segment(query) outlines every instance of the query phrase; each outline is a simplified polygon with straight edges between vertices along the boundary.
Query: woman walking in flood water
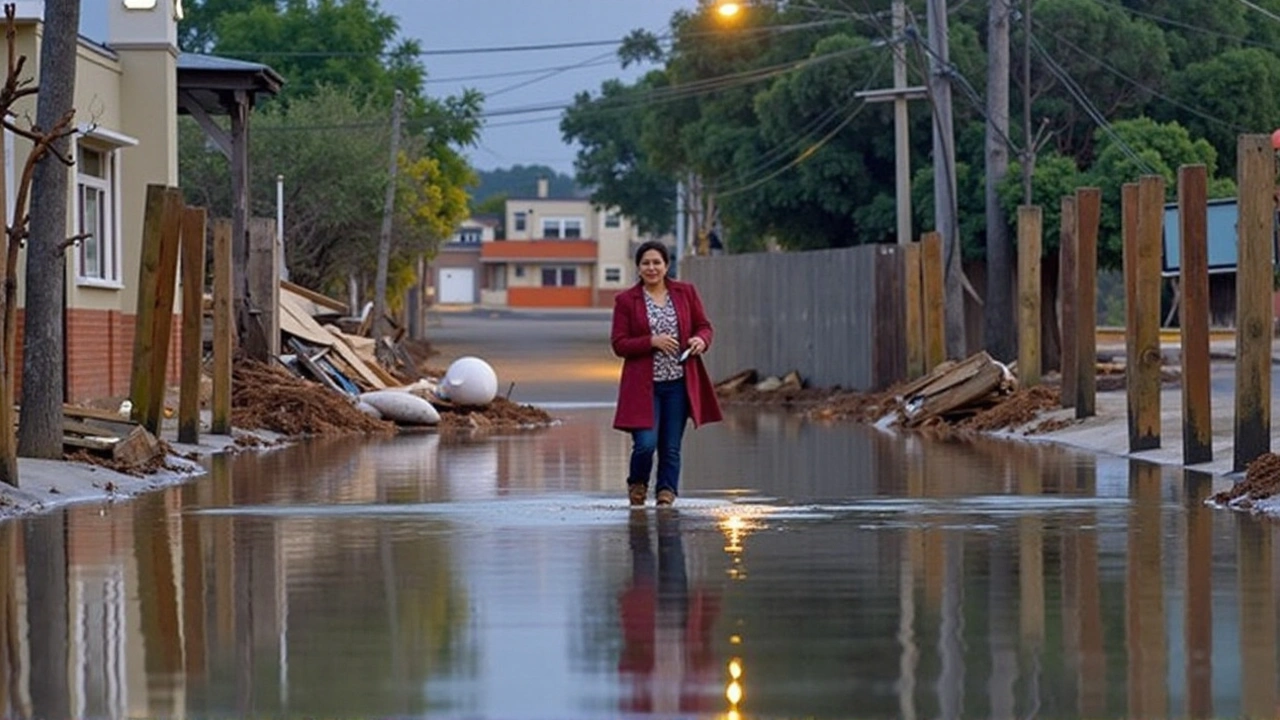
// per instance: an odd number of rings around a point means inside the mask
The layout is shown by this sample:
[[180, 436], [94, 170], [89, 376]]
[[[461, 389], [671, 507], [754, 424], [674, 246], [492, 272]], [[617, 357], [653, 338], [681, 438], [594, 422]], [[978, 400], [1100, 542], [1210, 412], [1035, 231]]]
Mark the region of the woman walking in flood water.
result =
[[613, 427], [630, 432], [633, 440], [627, 482], [630, 505], [641, 506], [645, 503], [656, 451], [657, 457], [656, 505], [669, 507], [678, 495], [682, 438], [687, 421], [692, 419], [695, 427], [722, 419], [714, 388], [700, 357], [710, 347], [713, 331], [695, 286], [668, 278], [669, 254], [666, 246], [651, 240], [638, 247], [635, 259], [640, 278], [638, 284], [616, 296], [612, 322], [611, 341], [613, 352], [624, 359]]

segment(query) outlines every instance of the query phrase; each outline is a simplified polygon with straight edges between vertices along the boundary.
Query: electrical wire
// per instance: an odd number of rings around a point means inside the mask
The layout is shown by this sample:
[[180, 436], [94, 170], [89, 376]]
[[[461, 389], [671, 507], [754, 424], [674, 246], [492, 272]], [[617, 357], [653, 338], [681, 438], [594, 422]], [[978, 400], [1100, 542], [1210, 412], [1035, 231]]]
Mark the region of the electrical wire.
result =
[[1275, 13], [1264, 8], [1249, 0], [1237, 0], [1242, 4], [1260, 13], [1273, 20], [1280, 22], [1280, 15], [1275, 14]]
[[1201, 27], [1182, 21], [1131, 8], [1113, 0], [1095, 0], [1098, 4], [1123, 11], [1131, 15], [1162, 24], [1239, 43], [1271, 50], [1280, 54], [1280, 46]]
[[1132, 160], [1145, 172], [1155, 174], [1156, 170], [1116, 133], [1113, 127], [1091, 102], [1083, 91], [1070, 76], [1036, 38], [1032, 36], [1030, 40], [1033, 47], [1038, 51], [1053, 75], [1060, 81], [1070, 94], [1090, 118], [1121, 150], [1124, 154]]

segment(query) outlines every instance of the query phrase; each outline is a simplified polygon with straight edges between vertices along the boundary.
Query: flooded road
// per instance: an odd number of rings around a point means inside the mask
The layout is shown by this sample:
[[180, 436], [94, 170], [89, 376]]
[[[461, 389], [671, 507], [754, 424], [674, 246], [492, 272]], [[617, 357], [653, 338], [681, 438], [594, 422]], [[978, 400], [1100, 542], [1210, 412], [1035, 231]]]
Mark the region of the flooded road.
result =
[[1274, 717], [1278, 706], [1276, 525], [1203, 507], [1210, 480], [1046, 446], [938, 443], [893, 437], [862, 426], [811, 426], [777, 412], [733, 412], [725, 423], [689, 434], [684, 492], [675, 511], [630, 513], [622, 496], [627, 437], [607, 428], [611, 409], [574, 407], [557, 411], [565, 423], [542, 432], [448, 444], [433, 435], [311, 444], [217, 460], [210, 478], [130, 503], [77, 509], [0, 526], [0, 704], [6, 716], [608, 718], [642, 715], [669, 717]]

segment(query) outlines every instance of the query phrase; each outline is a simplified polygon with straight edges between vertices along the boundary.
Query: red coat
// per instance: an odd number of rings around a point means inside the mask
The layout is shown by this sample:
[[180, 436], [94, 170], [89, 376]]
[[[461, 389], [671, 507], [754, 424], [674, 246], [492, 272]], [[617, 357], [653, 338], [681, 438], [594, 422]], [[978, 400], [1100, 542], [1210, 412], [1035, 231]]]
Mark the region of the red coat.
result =
[[[654, 349], [651, 344], [651, 332], [642, 285], [638, 283], [616, 296], [612, 322], [611, 341], [613, 352], [624, 359], [613, 427], [620, 430], [648, 429], [654, 427], [653, 402]], [[710, 349], [713, 331], [695, 287], [691, 284], [667, 279], [669, 300], [674, 303], [681, 347], [685, 347], [690, 337], [699, 336]], [[692, 356], [684, 365], [684, 378], [689, 401], [690, 414], [695, 426], [718, 421], [722, 419], [713, 384], [700, 357]]]

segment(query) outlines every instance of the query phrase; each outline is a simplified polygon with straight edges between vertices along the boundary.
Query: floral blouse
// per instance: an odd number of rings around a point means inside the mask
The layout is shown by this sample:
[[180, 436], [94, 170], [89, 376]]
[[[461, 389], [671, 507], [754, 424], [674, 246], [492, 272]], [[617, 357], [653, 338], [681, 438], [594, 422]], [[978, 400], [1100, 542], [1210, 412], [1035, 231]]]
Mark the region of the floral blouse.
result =
[[[651, 332], [655, 335], [667, 334], [680, 339], [676, 314], [670, 294], [665, 305], [659, 306], [647, 292], [644, 295]], [[675, 356], [659, 351], [654, 355], [654, 380], [659, 382], [682, 379], [684, 375], [684, 369]]]

